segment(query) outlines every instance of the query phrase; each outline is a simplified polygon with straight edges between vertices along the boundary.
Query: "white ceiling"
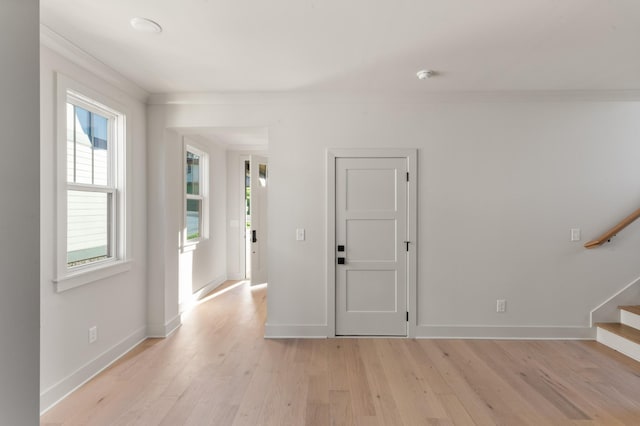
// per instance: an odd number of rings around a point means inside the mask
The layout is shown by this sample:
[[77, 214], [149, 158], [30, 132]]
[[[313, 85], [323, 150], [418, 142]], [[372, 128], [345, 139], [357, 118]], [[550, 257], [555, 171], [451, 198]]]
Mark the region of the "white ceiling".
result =
[[[48, 27], [152, 93], [190, 92], [283, 91], [440, 91], [547, 90], [613, 90], [640, 89], [640, 1], [634, 0], [202, 0], [41, 0], [41, 21]], [[165, 31], [160, 34], [137, 33], [129, 27], [129, 19], [135, 16], [147, 17], [160, 23]], [[436, 78], [419, 82], [414, 75], [421, 68], [432, 68], [441, 74]]]

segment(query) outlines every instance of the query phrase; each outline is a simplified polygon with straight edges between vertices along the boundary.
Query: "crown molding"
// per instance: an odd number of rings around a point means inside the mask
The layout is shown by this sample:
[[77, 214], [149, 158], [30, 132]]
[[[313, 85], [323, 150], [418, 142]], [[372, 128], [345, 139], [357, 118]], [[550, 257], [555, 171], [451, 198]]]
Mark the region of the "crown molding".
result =
[[130, 96], [141, 102], [146, 103], [149, 97], [149, 93], [98, 59], [91, 55], [45, 25], [40, 23], [40, 41], [41, 45], [50, 49], [65, 58], [90, 72], [125, 92]]
[[570, 90], [532, 91], [459, 91], [437, 92], [321, 92], [245, 92], [225, 93], [219, 92], [151, 94], [146, 102], [151, 105], [233, 105], [311, 103], [388, 103], [411, 104], [448, 103], [473, 103], [477, 102], [488, 103], [547, 102], [635, 102], [640, 101], [640, 90], [612, 90], [582, 91]]

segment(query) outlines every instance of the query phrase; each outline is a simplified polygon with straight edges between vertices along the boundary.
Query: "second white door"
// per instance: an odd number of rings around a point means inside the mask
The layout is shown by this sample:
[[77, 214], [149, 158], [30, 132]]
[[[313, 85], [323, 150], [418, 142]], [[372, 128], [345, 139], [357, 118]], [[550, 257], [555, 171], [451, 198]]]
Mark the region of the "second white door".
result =
[[268, 165], [266, 157], [252, 155], [250, 159], [250, 186], [251, 232], [249, 241], [250, 245], [251, 285], [263, 284], [267, 282], [267, 214], [266, 216], [267, 206]]

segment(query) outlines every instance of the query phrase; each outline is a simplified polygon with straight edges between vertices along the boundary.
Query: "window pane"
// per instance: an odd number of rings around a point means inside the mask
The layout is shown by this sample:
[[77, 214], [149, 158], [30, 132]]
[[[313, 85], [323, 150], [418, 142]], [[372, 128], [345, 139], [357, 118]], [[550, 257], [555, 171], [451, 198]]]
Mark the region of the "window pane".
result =
[[74, 111], [74, 107], [71, 103], [67, 103], [67, 139], [67, 182], [74, 182], [75, 166], [75, 150], [74, 127], [75, 118]]
[[106, 186], [108, 183], [108, 143], [107, 139], [108, 131], [108, 118], [96, 114], [92, 114], [93, 118], [92, 142], [93, 148], [93, 184]]
[[110, 218], [111, 193], [67, 190], [67, 263], [69, 267], [75, 266], [108, 258], [110, 254], [109, 222]]
[[200, 195], [200, 156], [191, 152], [187, 151], [186, 158], [187, 169], [186, 174], [186, 193], [192, 195]]
[[91, 133], [91, 113], [81, 107], [75, 106], [75, 168], [75, 183], [92, 184], [92, 156]]
[[67, 103], [67, 181], [76, 183], [100, 185], [105, 186], [109, 185], [109, 165], [108, 144], [109, 118], [91, 112], [76, 105]]
[[259, 164], [259, 182], [262, 187], [266, 187], [267, 183], [267, 165], [265, 164]]
[[186, 220], [187, 230], [187, 240], [196, 239], [200, 237], [201, 215], [201, 200], [188, 199], [187, 202]]

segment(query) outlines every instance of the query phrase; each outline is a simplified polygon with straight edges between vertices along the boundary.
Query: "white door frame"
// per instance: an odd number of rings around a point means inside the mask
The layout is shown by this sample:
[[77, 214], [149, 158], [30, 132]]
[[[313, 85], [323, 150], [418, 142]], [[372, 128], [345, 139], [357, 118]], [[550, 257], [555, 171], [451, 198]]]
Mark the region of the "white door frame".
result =
[[240, 249], [239, 266], [241, 278], [238, 279], [244, 280], [247, 279], [246, 268], [246, 264], [247, 260], [246, 255], [247, 236], [246, 225], [245, 178], [245, 161], [250, 161], [250, 155], [239, 155], [241, 174], [241, 187], [236, 193], [242, 197], [237, 204], [241, 206], [240, 211], [239, 223], [240, 223], [239, 235], [240, 241]]
[[[269, 185], [268, 157], [257, 154], [251, 154], [250, 159], [250, 179], [251, 193], [250, 197], [251, 209], [251, 233], [256, 233], [257, 237], [256, 242], [251, 243], [251, 272], [250, 285], [256, 285], [263, 284], [268, 282], [268, 266], [267, 257], [268, 225], [267, 212]], [[265, 164], [265, 185], [260, 184], [259, 175], [259, 166]], [[256, 268], [256, 258], [259, 263], [260, 267]], [[257, 254], [253, 251], [257, 244]]]
[[407, 212], [408, 216], [408, 232], [410, 244], [407, 273], [407, 308], [409, 315], [407, 337], [414, 338], [417, 321], [417, 171], [417, 149], [336, 149], [328, 148], [326, 152], [326, 256], [326, 298], [328, 337], [336, 337], [335, 307], [336, 299], [335, 295], [336, 277], [336, 243], [335, 234], [336, 230], [335, 213], [336, 158], [406, 158], [408, 162], [409, 179], [407, 196], [408, 200]]

